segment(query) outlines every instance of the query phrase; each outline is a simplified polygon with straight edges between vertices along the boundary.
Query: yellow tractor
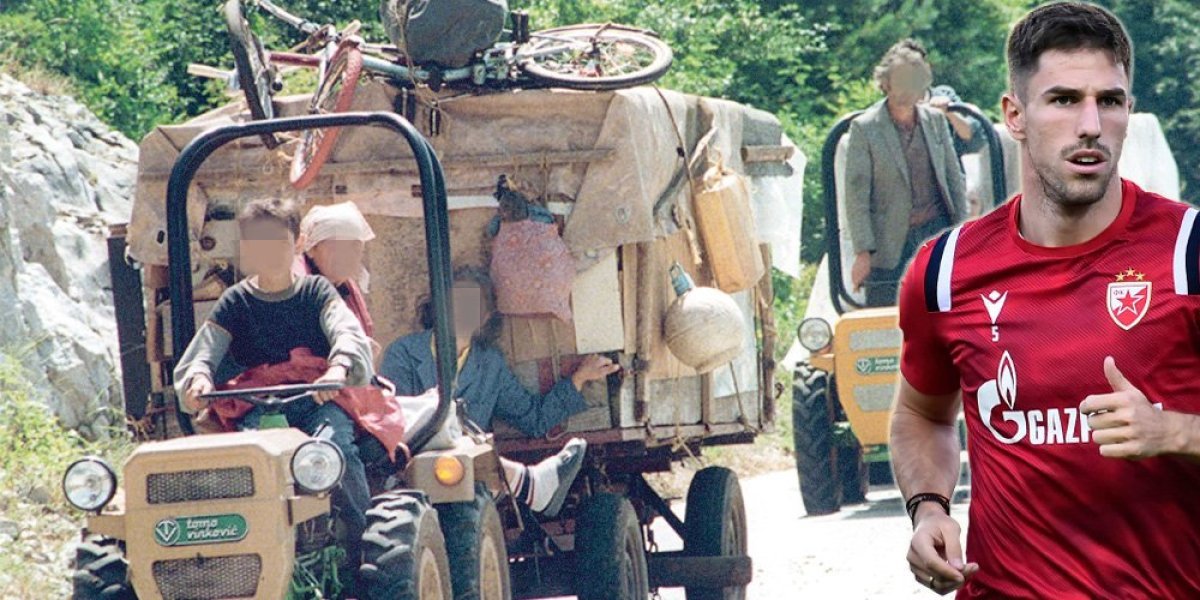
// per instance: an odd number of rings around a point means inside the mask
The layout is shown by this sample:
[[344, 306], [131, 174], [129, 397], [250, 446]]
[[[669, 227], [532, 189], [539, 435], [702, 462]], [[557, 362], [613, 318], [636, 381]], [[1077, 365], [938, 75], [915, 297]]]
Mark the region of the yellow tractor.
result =
[[[840, 224], [845, 217], [839, 190], [845, 146], [844, 137], [860, 110], [841, 119], [830, 131], [822, 150], [822, 179], [825, 207], [825, 236], [828, 244], [827, 263], [821, 267], [806, 317], [797, 328], [797, 342], [808, 355], [795, 363], [793, 382], [793, 414], [795, 454], [803, 501], [808, 515], [835, 513], [841, 505], [864, 502], [870, 484], [891, 483], [892, 477], [887, 446], [889, 414], [898, 378], [901, 338], [895, 306], [867, 308], [861, 295], [852, 293], [847, 285], [848, 262], [842, 246], [849, 241]], [[992, 207], [1006, 200], [1006, 175], [1002, 142], [986, 117], [968, 104], [951, 104], [950, 110], [983, 123], [987, 144], [980, 157], [980, 169], [967, 169], [968, 179], [990, 179]], [[827, 266], [827, 279], [821, 276]]]
[[[435, 414], [409, 436], [409, 455], [367, 466], [373, 498], [362, 540], [350, 540], [329, 495], [344, 473], [344, 458], [322, 427], [312, 437], [288, 425], [282, 407], [316, 392], [337, 388], [327, 383], [214, 392], [208, 398], [236, 397], [265, 411], [259, 430], [182, 437], [139, 445], [120, 470], [124, 487], [118, 487], [117, 470], [97, 457], [86, 457], [69, 466], [63, 480], [64, 495], [76, 507], [90, 513], [77, 554], [73, 582], [75, 599], [339, 598], [348, 593], [359, 599], [450, 600], [453, 580], [468, 579], [485, 600], [505, 600], [511, 596], [505, 531], [489, 490], [499, 485], [499, 463], [490, 439], [465, 439], [448, 447], [428, 448], [453, 408], [449, 387], [440, 386]], [[403, 135], [411, 147], [421, 181], [429, 280], [437, 338], [438, 377], [443, 381], [454, 381], [454, 334], [451, 324], [449, 238], [445, 186], [440, 165], [430, 145], [408, 121], [392, 113], [376, 112], [276, 119], [214, 128], [195, 138], [177, 157], [167, 187], [166, 214], [172, 341], [175, 355], [181, 355], [195, 332], [188, 220], [188, 190], [203, 162], [219, 148], [243, 138], [326, 127], [375, 125]], [[179, 429], [188, 434], [193, 427], [186, 413], [179, 412]], [[361, 550], [361, 566], [354, 572], [357, 561], [347, 561], [350, 548]], [[452, 570], [447, 547], [449, 540], [456, 556]]]

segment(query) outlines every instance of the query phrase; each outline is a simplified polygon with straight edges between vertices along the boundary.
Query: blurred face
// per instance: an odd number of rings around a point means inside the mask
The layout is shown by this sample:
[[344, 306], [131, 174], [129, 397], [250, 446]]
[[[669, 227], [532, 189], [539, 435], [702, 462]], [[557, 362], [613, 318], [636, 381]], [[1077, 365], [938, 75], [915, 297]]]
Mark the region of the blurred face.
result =
[[456, 282], [452, 288], [453, 318], [456, 338], [461, 341], [470, 340], [491, 315], [484, 298], [483, 290], [476, 284], [472, 282]]
[[1102, 199], [1111, 185], [1118, 185], [1114, 178], [1126, 135], [1132, 104], [1128, 74], [1109, 52], [1095, 48], [1067, 51], [1052, 50], [1042, 54], [1035, 72], [1025, 81], [1020, 94], [1008, 93], [1003, 100], [1006, 123], [1014, 138], [1023, 142], [1026, 157], [1046, 198], [1063, 207], [1088, 206]]
[[246, 275], [281, 275], [289, 272], [295, 255], [296, 240], [290, 229], [286, 225], [270, 219], [259, 219], [242, 223], [240, 227], [241, 237], [239, 245], [241, 268]]
[[321, 274], [336, 285], [340, 285], [346, 281], [358, 276], [362, 272], [365, 247], [365, 243], [358, 240], [325, 240], [313, 247], [308, 253], [309, 258], [313, 260]]
[[905, 106], [915, 105], [924, 98], [931, 81], [931, 77], [925, 65], [910, 63], [900, 63], [892, 67], [888, 75], [886, 91], [889, 101]]

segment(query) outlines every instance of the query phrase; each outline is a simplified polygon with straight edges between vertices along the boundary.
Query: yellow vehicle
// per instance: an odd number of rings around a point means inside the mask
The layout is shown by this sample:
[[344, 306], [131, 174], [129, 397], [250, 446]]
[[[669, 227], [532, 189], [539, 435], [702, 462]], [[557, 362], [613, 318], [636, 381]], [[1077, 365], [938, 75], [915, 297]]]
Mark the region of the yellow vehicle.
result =
[[[343, 475], [345, 459], [321, 427], [312, 437], [288, 425], [282, 410], [286, 404], [339, 385], [313, 384], [214, 392], [207, 398], [236, 397], [265, 411], [259, 431], [208, 434], [144, 443], [123, 464], [120, 489], [115, 468], [92, 456], [71, 464], [63, 479], [64, 494], [74, 506], [90, 513], [77, 554], [74, 588], [75, 599], [130, 598], [173, 600], [204, 598], [339, 598], [356, 578], [345, 566], [349, 546], [362, 549], [355, 597], [366, 599], [449, 600], [453, 579], [466, 573], [487, 600], [511, 598], [505, 535], [488, 487], [497, 488], [499, 465], [490, 439], [464, 439], [448, 447], [426, 448], [453, 408], [449, 391], [443, 386], [434, 415], [410, 435], [407, 455], [367, 473], [373, 497], [362, 540], [348, 540], [329, 495]], [[170, 258], [168, 280], [173, 352], [180, 356], [195, 332], [190, 246], [187, 231], [188, 188], [202, 164], [216, 149], [246, 137], [332, 126], [373, 125], [389, 128], [409, 141], [420, 177], [437, 345], [439, 378], [452, 381], [454, 371], [446, 199], [440, 164], [428, 143], [410, 123], [395, 114], [380, 112], [292, 118], [214, 128], [195, 138], [176, 158], [167, 189], [165, 239]], [[442, 525], [455, 532], [456, 570], [452, 572]], [[180, 429], [191, 429], [190, 419], [180, 412]]]
[[[859, 111], [842, 118], [832, 129], [825, 142], [822, 155], [822, 178], [825, 206], [825, 232], [828, 243], [828, 298], [822, 298], [815, 290], [807, 318], [797, 327], [798, 344], [810, 354], [796, 363], [793, 381], [793, 412], [795, 455], [804, 506], [810, 516], [836, 512], [842, 505], [863, 502], [870, 483], [891, 483], [888, 442], [888, 419], [898, 375], [901, 334], [897, 325], [896, 307], [866, 308], [862, 296], [851, 293], [846, 284], [848, 269], [841, 246], [849, 242], [840, 224], [845, 207], [839, 206], [844, 137], [852, 120], [863, 114]], [[992, 206], [1007, 198], [1003, 148], [993, 126], [982, 127], [987, 138], [987, 161], [979, 172], [990, 171]], [[968, 105], [952, 104], [949, 109], [988, 124], [986, 117]], [[819, 303], [828, 311], [812, 308]]]

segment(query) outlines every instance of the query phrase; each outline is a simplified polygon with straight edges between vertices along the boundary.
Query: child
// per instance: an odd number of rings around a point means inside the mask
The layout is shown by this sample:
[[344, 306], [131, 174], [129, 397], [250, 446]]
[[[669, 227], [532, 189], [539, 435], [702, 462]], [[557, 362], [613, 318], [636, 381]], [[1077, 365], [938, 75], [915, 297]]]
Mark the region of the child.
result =
[[[247, 277], [225, 291], [189, 345], [175, 369], [176, 393], [184, 399], [184, 410], [195, 414], [208, 404], [199, 397], [216, 389], [213, 374], [227, 352], [249, 373], [266, 367], [285, 366], [303, 355], [310, 365], [314, 356], [328, 360], [317, 371], [325, 369], [315, 382], [332, 382], [355, 386], [367, 385], [373, 376], [372, 350], [361, 326], [329, 281], [321, 277], [293, 275], [292, 269], [300, 223], [298, 212], [288, 203], [278, 200], [258, 200], [247, 205], [238, 218], [241, 266]], [[334, 502], [347, 521], [349, 540], [360, 540], [370, 499], [365, 472], [355, 444], [355, 424], [348, 413], [332, 401], [339, 392], [323, 392], [288, 405], [284, 412], [290, 424], [311, 434], [324, 422], [334, 430], [331, 441], [343, 451], [346, 465], [341, 485], [334, 492]], [[257, 425], [258, 411], [249, 411], [241, 424], [246, 429]]]

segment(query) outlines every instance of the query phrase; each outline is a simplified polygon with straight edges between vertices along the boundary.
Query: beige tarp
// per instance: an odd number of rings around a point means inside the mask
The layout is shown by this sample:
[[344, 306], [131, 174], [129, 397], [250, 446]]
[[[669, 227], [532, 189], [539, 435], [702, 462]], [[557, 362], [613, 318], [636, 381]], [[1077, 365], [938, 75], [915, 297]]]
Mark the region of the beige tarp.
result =
[[[574, 299], [577, 323], [550, 325], [546, 319], [507, 319], [506, 341], [519, 361], [572, 353], [577, 344], [594, 349], [620, 350], [628, 336], [604, 334], [630, 326], [614, 320], [611, 305], [588, 306], [590, 297], [613, 299], [621, 290], [613, 249], [638, 242], [680, 240], [671, 205], [686, 197], [687, 184], [677, 150], [679, 134], [690, 152], [711, 128], [708, 147], [729, 166], [752, 176], [761, 242], [770, 243], [777, 262], [783, 256], [785, 272], [796, 271], [803, 155], [743, 165], [743, 152], [791, 147], [774, 116], [731, 102], [645, 88], [600, 93], [544, 90], [456, 96], [445, 94], [437, 99], [436, 122], [430, 99], [419, 101], [411, 120], [432, 143], [444, 167], [450, 210], [452, 259], [456, 265], [486, 266], [489, 242], [484, 229], [496, 210], [491, 194], [501, 173], [510, 176], [531, 198], [539, 198], [566, 220], [562, 235], [576, 257], [579, 273], [587, 273], [588, 293]], [[383, 128], [345, 128], [333, 156], [311, 188], [297, 192], [287, 183], [294, 140], [267, 152], [258, 138], [248, 138], [218, 150], [201, 168], [190, 191], [189, 210], [197, 299], [221, 288], [201, 285], [234, 260], [236, 231], [229, 219], [247, 201], [264, 197], [291, 197], [308, 204], [353, 200], [367, 216], [379, 237], [367, 249], [367, 267], [372, 273], [369, 303], [382, 345], [416, 328], [416, 307], [427, 292], [419, 180], [406, 143], [396, 134]], [[164, 205], [167, 177], [182, 148], [203, 131], [248, 118], [240, 101], [177, 125], [159, 127], [142, 141], [136, 201], [127, 239], [132, 257], [146, 265], [166, 264]], [[353, 110], [390, 110], [403, 103], [399, 89], [365, 79], [357, 93]], [[276, 102], [282, 117], [306, 113], [308, 97], [289, 97]], [[661, 309], [670, 301], [670, 285], [663, 275]], [[660, 360], [664, 375], [678, 367]], [[674, 255], [686, 257], [686, 245]]]

